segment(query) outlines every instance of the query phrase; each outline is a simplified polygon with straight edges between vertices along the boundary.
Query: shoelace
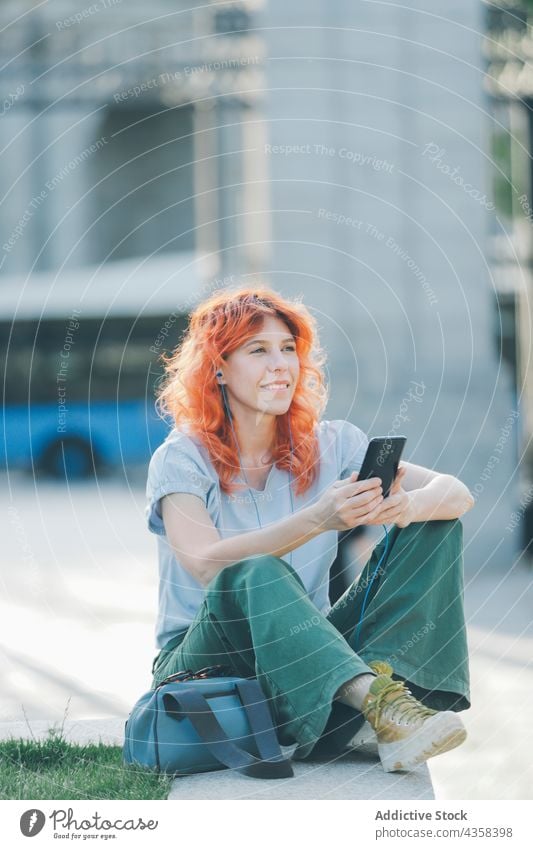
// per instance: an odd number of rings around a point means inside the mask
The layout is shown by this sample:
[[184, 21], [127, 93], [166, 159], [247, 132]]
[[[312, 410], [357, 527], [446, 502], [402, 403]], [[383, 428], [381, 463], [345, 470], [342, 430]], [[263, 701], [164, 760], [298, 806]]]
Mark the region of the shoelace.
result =
[[[420, 716], [427, 717], [435, 714], [437, 711], [426, 707], [416, 700], [408, 688], [400, 682], [396, 681], [392, 681], [384, 686], [377, 694], [373, 703], [371, 703], [371, 709], [376, 709], [376, 727], [381, 717], [381, 711], [388, 707], [392, 708], [391, 716], [394, 719], [397, 714], [401, 720], [404, 717], [408, 718], [416, 716]], [[387, 693], [398, 692], [397, 697], [386, 702], [382, 705], [383, 698]]]

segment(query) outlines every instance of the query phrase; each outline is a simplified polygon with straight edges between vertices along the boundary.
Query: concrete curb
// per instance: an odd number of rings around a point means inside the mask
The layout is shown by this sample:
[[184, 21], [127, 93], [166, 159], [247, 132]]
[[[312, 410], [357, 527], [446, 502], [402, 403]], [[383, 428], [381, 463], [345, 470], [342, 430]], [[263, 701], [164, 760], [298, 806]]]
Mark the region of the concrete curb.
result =
[[[425, 763], [412, 772], [400, 773], [384, 773], [377, 755], [362, 750], [349, 752], [335, 759], [313, 758], [303, 761], [293, 761], [294, 777], [288, 779], [266, 780], [251, 779], [236, 772], [226, 770], [174, 778], [168, 800], [207, 799], [235, 800], [248, 799], [337, 799], [407, 799], [414, 800], [435, 798], [428, 767]], [[63, 731], [65, 739], [72, 743], [99, 743], [122, 746], [125, 719], [116, 718], [89, 720], [68, 720], [64, 722]], [[25, 721], [0, 722], [0, 740], [11, 738], [32, 739], [45, 739], [51, 726], [61, 727], [61, 721], [30, 720], [31, 732]], [[293, 747], [281, 747], [287, 756], [294, 751]]]
[[[293, 761], [294, 777], [286, 779], [258, 780], [225, 770], [198, 775], [175, 778], [168, 799], [173, 800], [200, 799], [208, 800], [267, 799], [320, 800], [333, 799], [338, 800], [357, 799], [361, 800], [380, 799], [435, 799], [434, 792], [427, 764], [420, 765], [415, 771], [407, 773], [384, 773], [378, 756], [366, 752], [352, 751], [334, 759], [310, 758], [304, 761]], [[282, 747], [284, 754], [290, 755], [294, 747]]]

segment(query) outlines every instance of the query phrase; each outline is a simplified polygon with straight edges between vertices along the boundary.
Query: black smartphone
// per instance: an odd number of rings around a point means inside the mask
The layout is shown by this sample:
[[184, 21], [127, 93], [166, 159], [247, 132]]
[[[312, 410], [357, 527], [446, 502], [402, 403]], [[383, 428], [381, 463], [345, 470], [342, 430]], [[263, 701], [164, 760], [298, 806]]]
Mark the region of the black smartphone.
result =
[[370, 440], [358, 477], [358, 481], [365, 480], [378, 476], [382, 480], [383, 498], [387, 497], [398, 470], [399, 463], [406, 440], [406, 436], [387, 436], [385, 437], [375, 437]]

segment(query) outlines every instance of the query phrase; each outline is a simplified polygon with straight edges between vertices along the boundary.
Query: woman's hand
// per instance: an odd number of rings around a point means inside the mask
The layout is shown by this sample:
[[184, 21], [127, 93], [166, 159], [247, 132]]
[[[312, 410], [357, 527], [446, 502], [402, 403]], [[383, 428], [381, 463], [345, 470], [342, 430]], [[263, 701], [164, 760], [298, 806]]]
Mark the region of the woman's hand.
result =
[[357, 526], [374, 523], [372, 519], [377, 515], [383, 503], [381, 479], [376, 477], [358, 482], [358, 472], [353, 472], [349, 478], [337, 481], [323, 493], [321, 497], [312, 507], [315, 522], [321, 531], [335, 530], [342, 531], [351, 529]]
[[413, 516], [412, 503], [408, 492], [402, 489], [401, 482], [405, 475], [406, 471], [404, 467], [400, 466], [397, 473], [388, 495], [382, 502], [377, 513], [372, 518], [368, 523], [374, 525], [395, 523], [399, 527], [403, 528], [410, 524], [413, 520]]

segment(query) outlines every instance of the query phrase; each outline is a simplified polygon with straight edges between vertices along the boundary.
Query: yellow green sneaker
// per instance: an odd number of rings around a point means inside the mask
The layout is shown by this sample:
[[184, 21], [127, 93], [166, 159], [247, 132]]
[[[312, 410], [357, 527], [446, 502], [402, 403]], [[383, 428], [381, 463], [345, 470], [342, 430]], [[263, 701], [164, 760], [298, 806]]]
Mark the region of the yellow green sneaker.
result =
[[373, 661], [368, 664], [376, 674], [362, 705], [362, 714], [376, 733], [378, 753], [384, 770], [388, 772], [412, 769], [429, 758], [454, 748], [465, 741], [467, 734], [460, 717], [453, 711], [436, 711], [425, 706], [415, 698], [403, 682], [392, 679], [393, 669], [389, 664], [383, 661]]

